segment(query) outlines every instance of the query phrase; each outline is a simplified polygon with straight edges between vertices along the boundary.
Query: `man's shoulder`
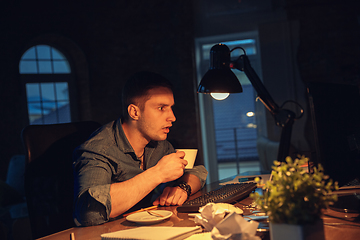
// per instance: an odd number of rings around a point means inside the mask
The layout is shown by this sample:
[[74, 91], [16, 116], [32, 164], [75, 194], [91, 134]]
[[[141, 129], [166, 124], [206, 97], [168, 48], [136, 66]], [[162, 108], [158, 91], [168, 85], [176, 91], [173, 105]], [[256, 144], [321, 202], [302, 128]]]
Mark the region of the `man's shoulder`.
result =
[[92, 134], [87, 141], [86, 141], [79, 147], [82, 149], [102, 150], [116, 144], [115, 135], [117, 130], [116, 129], [116, 121], [112, 121], [102, 126], [94, 132]]
[[104, 125], [103, 125], [94, 132], [91, 135], [88, 140], [99, 140], [104, 139], [104, 136], [106, 136], [105, 140], [106, 139], [112, 138], [115, 135], [110, 133], [114, 133], [116, 130], [116, 126], [115, 128], [116, 122], [117, 121], [113, 121], [108, 123]]

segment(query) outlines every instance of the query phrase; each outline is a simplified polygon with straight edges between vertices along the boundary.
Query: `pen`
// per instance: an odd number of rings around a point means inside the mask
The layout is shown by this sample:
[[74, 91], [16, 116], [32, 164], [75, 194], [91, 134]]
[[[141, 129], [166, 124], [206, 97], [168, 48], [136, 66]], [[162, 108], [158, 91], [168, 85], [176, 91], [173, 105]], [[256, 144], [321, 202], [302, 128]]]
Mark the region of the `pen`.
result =
[[152, 207], [144, 208], [143, 208], [139, 210], [129, 213], [125, 214], [123, 214], [123, 217], [125, 217], [131, 214], [139, 212], [151, 210], [156, 208], [159, 206], [150, 206]]

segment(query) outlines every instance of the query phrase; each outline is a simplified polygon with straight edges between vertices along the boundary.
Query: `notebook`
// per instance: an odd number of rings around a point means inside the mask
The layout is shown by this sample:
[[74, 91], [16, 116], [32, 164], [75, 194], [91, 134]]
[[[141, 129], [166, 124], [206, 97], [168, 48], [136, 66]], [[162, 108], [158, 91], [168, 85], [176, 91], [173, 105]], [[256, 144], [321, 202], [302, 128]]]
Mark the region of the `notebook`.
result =
[[110, 233], [101, 234], [101, 240], [117, 240], [122, 239], [143, 240], [181, 240], [186, 238], [196, 233], [202, 232], [202, 228], [200, 226], [192, 227], [168, 227], [164, 226], [156, 227], [144, 227], [140, 227], [129, 229], [119, 231]]

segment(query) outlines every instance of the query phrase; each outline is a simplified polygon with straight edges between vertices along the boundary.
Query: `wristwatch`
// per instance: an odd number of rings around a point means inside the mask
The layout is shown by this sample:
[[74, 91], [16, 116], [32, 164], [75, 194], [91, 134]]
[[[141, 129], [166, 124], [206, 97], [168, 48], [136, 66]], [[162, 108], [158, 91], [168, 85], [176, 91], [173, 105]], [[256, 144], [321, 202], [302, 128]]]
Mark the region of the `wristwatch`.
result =
[[186, 182], [184, 181], [182, 181], [180, 182], [174, 186], [179, 187], [187, 193], [188, 198], [190, 197], [191, 193], [191, 186]]

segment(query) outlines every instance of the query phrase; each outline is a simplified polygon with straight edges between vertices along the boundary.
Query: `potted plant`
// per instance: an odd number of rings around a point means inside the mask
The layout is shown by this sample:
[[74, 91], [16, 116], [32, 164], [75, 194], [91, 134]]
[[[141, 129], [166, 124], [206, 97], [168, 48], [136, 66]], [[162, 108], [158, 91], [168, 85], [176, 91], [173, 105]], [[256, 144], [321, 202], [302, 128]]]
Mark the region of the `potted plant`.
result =
[[[337, 195], [331, 193], [333, 189], [337, 190], [338, 186], [337, 182], [334, 183], [328, 176], [324, 174], [322, 166], [319, 163], [318, 167], [313, 167], [311, 173], [306, 168], [309, 159], [303, 156], [300, 156], [293, 161], [291, 157], [287, 157], [285, 162], [274, 161], [271, 181], [267, 181], [263, 187], [263, 194], [256, 193], [250, 194], [260, 209], [268, 215], [270, 224], [270, 236], [272, 240], [285, 239], [314, 239], [310, 236], [314, 236], [318, 240], [324, 238], [323, 224], [321, 219], [322, 211], [337, 200]], [[285, 236], [288, 231], [291, 236]], [[258, 178], [257, 182], [261, 182]]]

